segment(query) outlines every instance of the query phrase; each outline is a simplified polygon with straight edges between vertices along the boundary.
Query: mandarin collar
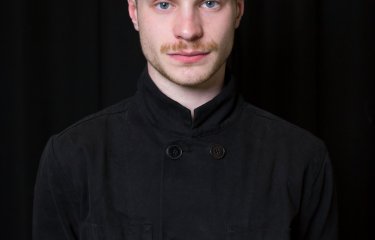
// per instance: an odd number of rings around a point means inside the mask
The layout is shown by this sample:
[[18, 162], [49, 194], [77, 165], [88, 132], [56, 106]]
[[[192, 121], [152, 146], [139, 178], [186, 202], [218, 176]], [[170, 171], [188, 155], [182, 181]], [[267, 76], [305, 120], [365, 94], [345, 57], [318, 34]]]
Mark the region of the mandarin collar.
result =
[[149, 75], [146, 67], [138, 81], [137, 93], [136, 95], [140, 113], [148, 119], [153, 125], [159, 129], [190, 136], [197, 136], [220, 129], [234, 118], [235, 113], [239, 106], [239, 99], [235, 85], [235, 80], [227, 70], [226, 72], [224, 85], [220, 93], [211, 100], [195, 109], [194, 112], [194, 118], [192, 118], [190, 110], [167, 96], [159, 90]]

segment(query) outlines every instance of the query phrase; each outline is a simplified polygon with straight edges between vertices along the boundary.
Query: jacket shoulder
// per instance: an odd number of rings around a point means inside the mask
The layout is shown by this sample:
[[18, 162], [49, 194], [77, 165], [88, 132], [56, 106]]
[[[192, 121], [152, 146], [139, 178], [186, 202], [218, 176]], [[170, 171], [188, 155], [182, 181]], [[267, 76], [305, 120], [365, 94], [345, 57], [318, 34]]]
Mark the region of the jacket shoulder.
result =
[[90, 115], [82, 119], [68, 127], [64, 130], [57, 134], [52, 136], [46, 145], [42, 159], [51, 166], [51, 172], [64, 172], [73, 179], [78, 178], [83, 174], [79, 173], [80, 169], [84, 169], [86, 165], [90, 162], [96, 161], [94, 156], [102, 156], [107, 145], [109, 132], [113, 133], [117, 129], [122, 128], [126, 122], [128, 109], [132, 106], [133, 97], [121, 101], [98, 112]]
[[296, 138], [302, 140], [319, 145], [324, 145], [323, 141], [309, 131], [290, 122], [278, 116], [260, 108], [253, 105], [249, 103], [245, 102], [244, 107], [245, 116], [252, 118], [252, 121], [256, 128], [261, 129], [269, 133], [272, 133], [273, 137], [285, 137], [284, 139], [286, 140], [290, 138], [292, 139]]
[[275, 115], [269, 112], [254, 106], [248, 103], [245, 103], [244, 111], [245, 113], [245, 121], [251, 122], [251, 126], [249, 130], [251, 135], [260, 142], [268, 152], [273, 152], [279, 156], [285, 156], [282, 158], [285, 164], [299, 168], [309, 166], [310, 170], [316, 175], [326, 161], [329, 161], [327, 148], [323, 141], [310, 132]]
[[119, 102], [115, 104], [105, 108], [95, 113], [89, 115], [69, 126], [53, 137], [56, 139], [64, 138], [67, 135], [77, 135], [75, 134], [83, 135], [93, 133], [97, 133], [101, 130], [105, 128], [108, 121], [114, 118], [119, 117], [125, 119], [128, 111], [132, 103], [134, 97], [130, 97]]

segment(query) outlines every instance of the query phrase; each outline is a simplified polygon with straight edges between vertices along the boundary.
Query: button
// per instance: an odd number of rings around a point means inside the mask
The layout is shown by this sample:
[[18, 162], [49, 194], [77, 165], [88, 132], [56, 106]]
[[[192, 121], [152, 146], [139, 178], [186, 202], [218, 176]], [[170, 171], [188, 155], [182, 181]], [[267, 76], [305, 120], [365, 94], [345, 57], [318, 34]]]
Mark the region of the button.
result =
[[223, 158], [226, 152], [224, 147], [222, 145], [216, 144], [212, 146], [211, 145], [210, 153], [213, 158], [218, 160]]
[[168, 146], [167, 150], [166, 148], [166, 153], [171, 159], [175, 160], [179, 159], [182, 155], [183, 152], [180, 146], [176, 145], [170, 145], [172, 146]]

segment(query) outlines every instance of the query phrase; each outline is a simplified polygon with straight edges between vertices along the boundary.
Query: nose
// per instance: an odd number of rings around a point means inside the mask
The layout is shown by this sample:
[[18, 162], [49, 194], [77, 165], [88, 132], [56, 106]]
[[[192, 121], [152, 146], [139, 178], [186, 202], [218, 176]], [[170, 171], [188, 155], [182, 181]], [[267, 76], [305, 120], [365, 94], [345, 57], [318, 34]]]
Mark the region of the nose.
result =
[[195, 41], [201, 38], [203, 35], [202, 21], [201, 20], [199, 14], [192, 10], [189, 11], [181, 12], [177, 14], [174, 22], [174, 26], [173, 30], [175, 37], [181, 40], [190, 41]]

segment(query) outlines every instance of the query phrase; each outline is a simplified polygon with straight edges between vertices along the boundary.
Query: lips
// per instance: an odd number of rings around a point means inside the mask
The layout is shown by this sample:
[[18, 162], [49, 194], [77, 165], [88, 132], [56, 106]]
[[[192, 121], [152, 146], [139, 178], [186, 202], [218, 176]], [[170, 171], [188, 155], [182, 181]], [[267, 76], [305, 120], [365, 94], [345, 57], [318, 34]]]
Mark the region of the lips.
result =
[[195, 51], [191, 52], [183, 52], [169, 53], [168, 56], [169, 56], [173, 59], [179, 62], [186, 63], [195, 63], [200, 61], [206, 57], [209, 53], [210, 52], [206, 52]]

